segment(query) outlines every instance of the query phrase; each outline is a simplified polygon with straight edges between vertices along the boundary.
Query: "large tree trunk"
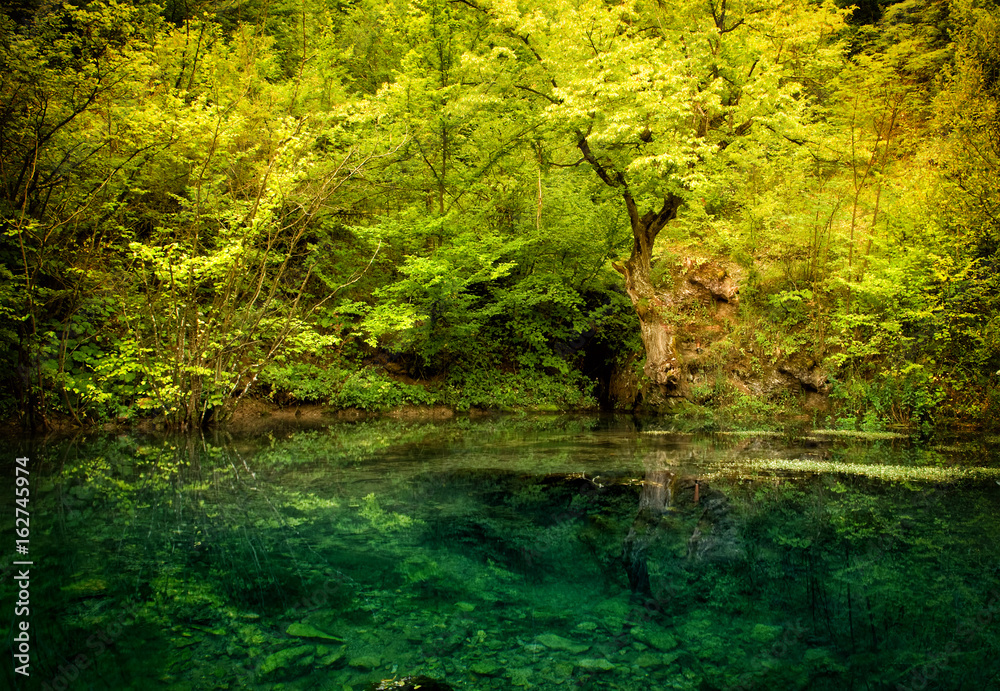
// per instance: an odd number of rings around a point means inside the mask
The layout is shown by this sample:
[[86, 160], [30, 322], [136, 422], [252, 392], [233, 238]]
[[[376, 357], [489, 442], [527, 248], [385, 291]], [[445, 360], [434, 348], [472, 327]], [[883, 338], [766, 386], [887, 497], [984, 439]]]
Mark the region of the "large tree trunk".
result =
[[661, 453], [656, 456], [660, 463], [652, 467], [647, 467], [641, 490], [639, 509], [635, 518], [623, 543], [622, 557], [631, 589], [635, 593], [651, 595], [652, 590], [648, 568], [649, 547], [659, 536], [661, 519], [671, 506], [677, 478], [676, 473], [669, 469], [665, 461], [666, 455]]
[[675, 326], [669, 321], [665, 305], [657, 298], [651, 278], [651, 261], [656, 237], [669, 221], [674, 219], [682, 202], [681, 198], [669, 192], [665, 195], [660, 210], [640, 215], [625, 176], [622, 172], [604, 164], [591, 151], [586, 134], [577, 131], [577, 146], [586, 160], [605, 183], [620, 190], [628, 212], [634, 241], [630, 257], [624, 263], [614, 263], [615, 268], [625, 277], [626, 291], [636, 309], [640, 322], [642, 339], [646, 353], [645, 374], [659, 389], [663, 395], [673, 394], [681, 380], [675, 344]]
[[641, 336], [646, 354], [644, 373], [666, 396], [677, 388], [680, 378], [680, 366], [675, 345], [676, 329], [666, 311], [668, 307], [657, 296], [651, 278], [651, 261], [655, 238], [665, 225], [675, 217], [681, 202], [680, 198], [671, 194], [666, 197], [660, 212], [650, 212], [641, 217], [636, 213], [630, 195], [625, 199], [629, 208], [634, 240], [633, 248], [630, 256], [625, 262], [613, 264], [624, 277], [626, 291], [635, 307], [641, 328]]

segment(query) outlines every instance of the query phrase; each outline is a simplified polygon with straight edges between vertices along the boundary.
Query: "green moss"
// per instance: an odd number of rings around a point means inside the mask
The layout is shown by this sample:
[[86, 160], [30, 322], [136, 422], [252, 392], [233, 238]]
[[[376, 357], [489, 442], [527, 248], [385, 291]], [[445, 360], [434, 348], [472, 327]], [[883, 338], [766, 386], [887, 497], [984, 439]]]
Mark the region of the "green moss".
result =
[[677, 647], [678, 643], [677, 639], [672, 635], [666, 632], [646, 627], [635, 627], [630, 631], [633, 638], [647, 645], [663, 652], [669, 651]]
[[373, 655], [361, 655], [359, 656], [351, 657], [348, 662], [348, 665], [353, 668], [367, 670], [371, 670], [380, 666], [382, 660], [378, 657]]
[[812, 436], [821, 437], [836, 437], [853, 438], [863, 440], [880, 440], [907, 439], [910, 435], [892, 432], [876, 431], [842, 430], [838, 429], [817, 429], [812, 431]]

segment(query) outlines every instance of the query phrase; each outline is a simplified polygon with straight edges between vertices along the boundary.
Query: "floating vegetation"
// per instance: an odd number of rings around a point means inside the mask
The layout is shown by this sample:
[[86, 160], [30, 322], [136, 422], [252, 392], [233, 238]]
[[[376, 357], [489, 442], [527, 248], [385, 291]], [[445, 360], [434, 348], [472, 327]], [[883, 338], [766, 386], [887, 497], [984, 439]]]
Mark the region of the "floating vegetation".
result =
[[924, 481], [939, 482], [1000, 477], [1000, 468], [950, 466], [952, 467], [864, 464], [832, 461], [787, 459], [756, 459], [739, 461], [739, 467], [757, 470], [847, 474], [864, 476], [893, 481]]
[[868, 441], [883, 440], [897, 440], [908, 439], [909, 435], [897, 432], [875, 431], [841, 430], [833, 429], [815, 429], [805, 438], [826, 437], [840, 437], [856, 439]]
[[780, 438], [788, 436], [787, 434], [772, 430], [732, 430], [716, 432], [715, 434], [722, 436], [757, 437]]

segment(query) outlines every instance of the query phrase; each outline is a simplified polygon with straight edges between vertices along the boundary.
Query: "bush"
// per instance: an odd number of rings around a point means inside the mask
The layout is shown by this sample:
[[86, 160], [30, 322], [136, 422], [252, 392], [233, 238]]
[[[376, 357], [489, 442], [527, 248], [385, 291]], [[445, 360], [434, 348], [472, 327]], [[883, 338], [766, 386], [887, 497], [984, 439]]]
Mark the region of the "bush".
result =
[[271, 387], [273, 396], [277, 394], [290, 397], [296, 402], [329, 402], [337, 393], [341, 385], [350, 375], [350, 371], [333, 366], [325, 367], [310, 363], [297, 362], [289, 364], [273, 364], [264, 369], [259, 377], [261, 382]]
[[272, 397], [290, 397], [293, 401], [323, 403], [339, 408], [357, 408], [369, 411], [380, 411], [405, 404], [430, 405], [437, 402], [434, 394], [423, 387], [397, 381], [374, 369], [366, 368], [354, 371], [333, 365], [326, 367], [310, 363], [294, 363], [286, 365], [271, 365], [261, 375], [260, 380], [272, 388]]
[[926, 367], [915, 363], [908, 363], [903, 366], [895, 366], [871, 378], [852, 376], [841, 383], [835, 383], [831, 397], [838, 402], [841, 414], [861, 421], [861, 429], [868, 431], [879, 431], [885, 424], [906, 425], [926, 424], [932, 422], [946, 395], [944, 390]]
[[508, 409], [526, 407], [554, 411], [570, 408], [594, 408], [597, 404], [593, 391], [593, 384], [577, 371], [571, 371], [565, 374], [551, 374], [527, 370], [516, 373], [501, 372], [494, 370], [462, 370], [453, 373], [448, 377], [446, 385], [439, 393], [440, 401], [461, 410], [467, 410], [472, 407]]
[[335, 396], [329, 400], [331, 404], [341, 408], [357, 408], [369, 411], [379, 411], [406, 404], [419, 405], [431, 405], [438, 402], [437, 396], [420, 385], [403, 383], [392, 379], [374, 369], [363, 369], [350, 375]]

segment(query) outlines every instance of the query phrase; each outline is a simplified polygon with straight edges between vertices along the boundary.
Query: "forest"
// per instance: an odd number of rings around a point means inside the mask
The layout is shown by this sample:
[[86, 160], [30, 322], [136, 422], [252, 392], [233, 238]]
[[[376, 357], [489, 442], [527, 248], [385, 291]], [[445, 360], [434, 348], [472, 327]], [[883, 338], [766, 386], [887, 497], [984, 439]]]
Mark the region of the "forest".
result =
[[19, 0], [0, 10], [0, 417], [31, 429], [157, 420], [165, 427], [188, 429], [225, 421], [247, 400], [378, 412], [401, 406], [550, 411], [599, 408], [694, 415], [776, 416], [810, 406], [836, 428], [992, 426], [1000, 419], [1000, 9], [995, 0], [697, 0], [168, 0], [153, 2]]

